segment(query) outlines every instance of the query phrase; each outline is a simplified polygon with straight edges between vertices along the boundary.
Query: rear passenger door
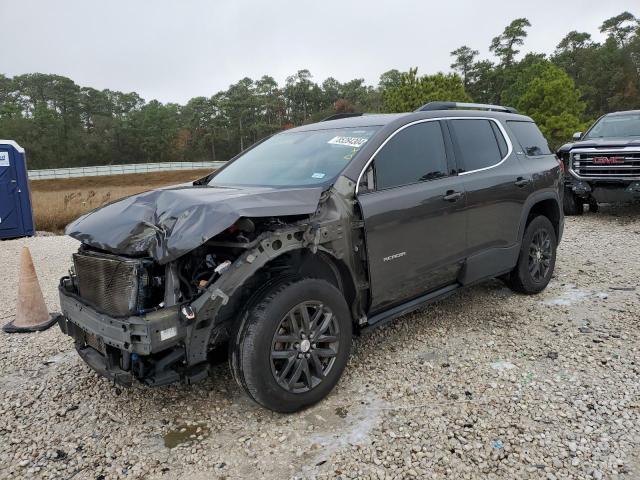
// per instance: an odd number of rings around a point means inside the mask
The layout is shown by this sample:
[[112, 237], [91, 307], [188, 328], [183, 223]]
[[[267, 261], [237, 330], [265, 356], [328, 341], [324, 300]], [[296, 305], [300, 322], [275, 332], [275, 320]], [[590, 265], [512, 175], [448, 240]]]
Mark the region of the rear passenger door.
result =
[[449, 119], [448, 124], [451, 132], [460, 176], [467, 194], [468, 229], [467, 234], [469, 256], [492, 249], [512, 247], [518, 242], [518, 232], [523, 206], [532, 189], [532, 175], [524, 169], [503, 126], [496, 119], [486, 118]]
[[358, 200], [363, 211], [372, 293], [372, 312], [379, 311], [454, 282], [460, 269], [466, 246], [465, 194], [459, 178], [455, 174], [449, 137], [444, 135], [441, 121], [423, 121], [403, 127], [394, 133], [376, 153], [370, 166], [365, 172], [365, 184], [358, 186]]

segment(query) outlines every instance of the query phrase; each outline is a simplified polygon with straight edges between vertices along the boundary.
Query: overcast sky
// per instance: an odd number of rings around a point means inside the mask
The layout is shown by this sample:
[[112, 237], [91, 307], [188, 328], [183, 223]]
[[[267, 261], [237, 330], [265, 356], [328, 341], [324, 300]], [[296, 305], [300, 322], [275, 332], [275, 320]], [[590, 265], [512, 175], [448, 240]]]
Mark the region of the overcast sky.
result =
[[184, 103], [193, 96], [209, 96], [244, 77], [258, 78], [264, 74], [272, 75], [279, 83], [299, 69], [308, 68], [318, 83], [330, 75], [342, 81], [363, 77], [369, 84], [376, 84], [381, 73], [392, 68], [404, 70], [416, 65], [423, 74], [449, 70], [451, 51], [464, 44], [480, 51], [482, 57], [489, 57], [488, 44], [513, 18], [526, 17], [533, 23], [523, 51], [551, 52], [566, 33], [572, 30], [587, 31], [599, 39], [598, 27], [603, 20], [627, 10], [638, 16], [640, 8], [639, 0], [447, 0], [443, 1], [309, 0], [184, 0], [180, 1], [140, 0], [0, 0], [0, 73], [11, 75], [34, 72], [53, 73], [71, 77], [78, 85], [138, 92], [143, 98]]

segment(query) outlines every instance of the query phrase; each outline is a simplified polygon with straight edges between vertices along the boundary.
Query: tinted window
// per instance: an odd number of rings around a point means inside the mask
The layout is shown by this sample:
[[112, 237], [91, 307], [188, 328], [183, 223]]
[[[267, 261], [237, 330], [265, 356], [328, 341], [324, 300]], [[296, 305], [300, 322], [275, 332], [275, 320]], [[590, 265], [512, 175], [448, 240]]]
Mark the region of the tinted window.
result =
[[496, 136], [489, 120], [468, 120], [451, 120], [452, 131], [456, 140], [457, 146], [457, 153], [460, 158], [459, 162], [463, 171], [470, 171], [485, 168], [499, 163], [503, 157], [500, 151]]
[[377, 189], [382, 189], [405, 185], [446, 176], [448, 170], [444, 142], [440, 122], [435, 121], [417, 124], [406, 128], [395, 135], [389, 141], [375, 157], [376, 183]]
[[492, 128], [498, 142], [501, 158], [503, 158], [507, 155], [508, 147], [503, 135], [499, 128], [495, 122], [489, 122]]
[[535, 156], [551, 154], [547, 141], [537, 127], [534, 122], [525, 122], [509, 121], [507, 122], [527, 156]]

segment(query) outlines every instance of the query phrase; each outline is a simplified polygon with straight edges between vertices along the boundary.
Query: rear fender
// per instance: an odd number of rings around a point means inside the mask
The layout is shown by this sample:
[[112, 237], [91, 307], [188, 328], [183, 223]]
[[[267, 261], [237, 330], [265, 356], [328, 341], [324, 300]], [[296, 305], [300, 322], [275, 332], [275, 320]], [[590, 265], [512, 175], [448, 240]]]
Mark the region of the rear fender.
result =
[[[540, 202], [552, 200], [555, 205], [557, 220], [557, 224], [555, 224], [558, 243], [561, 240], [564, 226], [564, 216], [559, 192], [555, 191], [539, 191], [541, 192], [536, 192], [529, 196], [524, 205], [519, 226], [519, 233], [518, 235], [519, 243], [521, 243], [526, 228], [530, 213]], [[554, 219], [550, 220], [554, 223]]]

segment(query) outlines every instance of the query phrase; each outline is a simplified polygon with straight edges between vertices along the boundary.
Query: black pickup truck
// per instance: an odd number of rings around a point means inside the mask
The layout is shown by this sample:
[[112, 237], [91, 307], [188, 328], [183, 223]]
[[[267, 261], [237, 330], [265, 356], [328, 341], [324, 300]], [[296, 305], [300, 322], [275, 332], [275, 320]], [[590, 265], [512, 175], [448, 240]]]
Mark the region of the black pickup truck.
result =
[[77, 351], [93, 369], [119, 383], [128, 384], [134, 379], [149, 385], [198, 381], [208, 376], [209, 356], [227, 346], [233, 375], [247, 394], [261, 405], [282, 412], [292, 412], [319, 401], [333, 389], [348, 361], [353, 332], [376, 326], [480, 281], [500, 276], [517, 292], [532, 294], [544, 290], [553, 273], [557, 246], [563, 231], [561, 165], [533, 121], [506, 107], [436, 102], [409, 113], [378, 115], [341, 115], [273, 135], [244, 152], [216, 172], [193, 183], [156, 190], [125, 198], [81, 217], [67, 227], [67, 233], [82, 242], [69, 275], [60, 279], [61, 330], [74, 338]]
[[609, 113], [598, 119], [584, 135], [580, 132], [574, 134], [574, 141], [559, 148], [558, 155], [562, 160], [568, 173], [565, 178], [564, 213], [568, 215], [578, 215], [583, 213], [585, 203], [589, 204], [590, 210], [597, 211], [598, 203], [625, 202], [640, 200], [640, 110]]

